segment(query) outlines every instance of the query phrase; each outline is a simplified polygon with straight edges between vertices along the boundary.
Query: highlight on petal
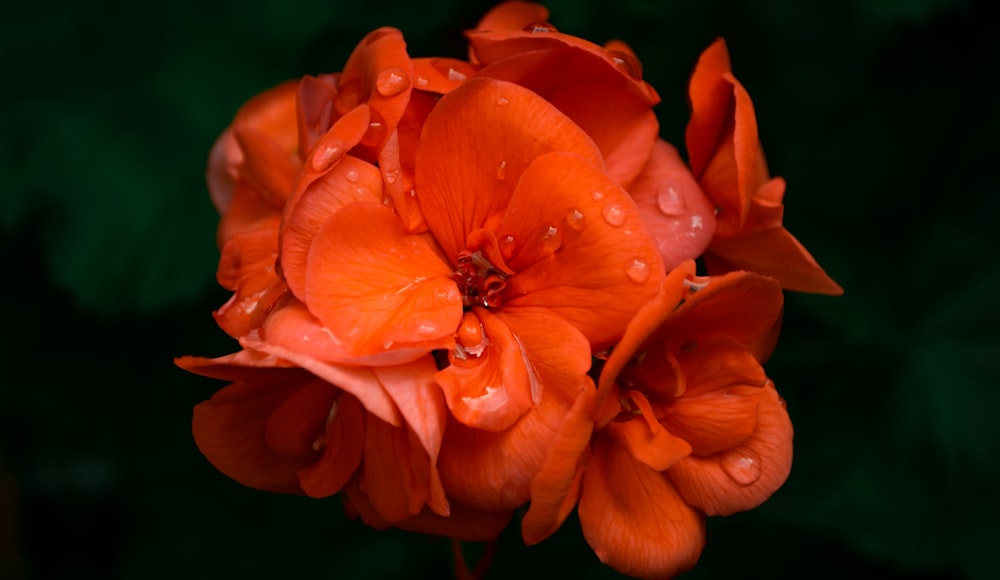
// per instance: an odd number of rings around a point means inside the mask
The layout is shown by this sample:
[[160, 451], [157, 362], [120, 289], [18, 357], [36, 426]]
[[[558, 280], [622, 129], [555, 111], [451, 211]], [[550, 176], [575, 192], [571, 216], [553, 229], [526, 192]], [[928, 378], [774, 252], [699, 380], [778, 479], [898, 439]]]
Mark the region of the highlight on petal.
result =
[[705, 524], [703, 515], [688, 505], [665, 475], [637, 460], [607, 437], [596, 436], [593, 445], [593, 455], [585, 473], [578, 511], [584, 536], [601, 561], [620, 572], [631, 576], [667, 578], [690, 569], [700, 556], [705, 540]]
[[538, 157], [526, 170], [513, 195], [496, 237], [513, 247], [508, 264], [516, 273], [507, 280], [505, 308], [531, 306], [548, 308], [570, 322], [586, 336], [595, 350], [607, 347], [619, 338], [623, 328], [641, 305], [655, 295], [663, 278], [662, 262], [656, 245], [630, 197], [597, 168], [571, 153], [552, 153]]
[[439, 348], [451, 348], [452, 338], [462, 316], [462, 299], [449, 267], [428, 237], [408, 234], [393, 212], [381, 204], [355, 202], [340, 210], [327, 220], [314, 239], [308, 256], [305, 301], [311, 312], [356, 356], [372, 355], [396, 348], [426, 348], [426, 352]]
[[783, 402], [772, 384], [762, 388], [755, 432], [749, 439], [737, 447], [705, 457], [691, 456], [679, 462], [668, 473], [670, 479], [687, 502], [709, 515], [726, 515], [754, 508], [770, 497], [786, 480], [790, 472], [792, 457], [792, 426]]
[[674, 147], [660, 138], [656, 143], [646, 165], [628, 190], [636, 204], [645, 223], [656, 240], [666, 271], [671, 270], [686, 260], [694, 259], [702, 255], [711, 241], [716, 228], [714, 207], [705, 195]]
[[602, 157], [591, 139], [568, 118], [535, 93], [512, 83], [476, 77], [443, 97], [426, 120], [416, 159], [416, 197], [430, 229], [451, 263], [457, 263], [458, 254], [465, 249], [469, 234], [500, 219], [522, 174], [535, 158], [551, 151], [573, 152], [595, 167], [603, 167]]

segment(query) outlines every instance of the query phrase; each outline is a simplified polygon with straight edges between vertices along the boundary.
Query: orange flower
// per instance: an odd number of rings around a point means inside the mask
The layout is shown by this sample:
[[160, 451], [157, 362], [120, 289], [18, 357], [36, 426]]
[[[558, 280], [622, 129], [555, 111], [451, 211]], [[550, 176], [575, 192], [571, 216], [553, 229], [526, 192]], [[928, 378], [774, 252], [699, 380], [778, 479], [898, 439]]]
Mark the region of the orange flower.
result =
[[[550, 440], [567, 410], [587, 388], [591, 349], [613, 345], [638, 305], [654, 294], [663, 273], [654, 245], [628, 195], [600, 170], [604, 161], [590, 139], [564, 115], [534, 93], [508, 82], [474, 78], [441, 98], [425, 122], [415, 159], [415, 196], [429, 232], [410, 233], [401, 217], [382, 202], [376, 174], [345, 157], [327, 178], [338, 175], [345, 191], [368, 190], [367, 197], [342, 206], [331, 196], [304, 196], [285, 225], [285, 242], [307, 250], [304, 270], [294, 270], [282, 260], [287, 280], [315, 320], [308, 327], [326, 329], [328, 352], [344, 352], [365, 364], [399, 364], [445, 348], [449, 365], [435, 375], [454, 421], [438, 461], [450, 495], [469, 505], [496, 510], [510, 509], [528, 500], [530, 481], [543, 459], [544, 444], [517, 446], [518, 442]], [[477, 470], [471, 467], [496, 455], [508, 458]], [[313, 199], [324, 208], [307, 212]], [[273, 329], [264, 327], [266, 341]]]
[[770, 178], [759, 139], [753, 105], [747, 92], [732, 74], [725, 41], [719, 39], [702, 54], [690, 83], [692, 116], [685, 133], [691, 169], [705, 193], [718, 210], [718, 228], [704, 258], [711, 274], [743, 269], [758, 272], [778, 279], [785, 289], [836, 295], [844, 291], [829, 277], [810, 254], [782, 225], [785, 182], [780, 178]]
[[[704, 515], [725, 515], [758, 506], [784, 482], [790, 470], [792, 429], [783, 404], [756, 358], [770, 353], [782, 305], [781, 289], [775, 281], [759, 275], [740, 272], [714, 278], [695, 278], [693, 262], [687, 262], [670, 274], [660, 294], [637, 314], [605, 364], [599, 382], [596, 431], [591, 442], [589, 462], [583, 471], [578, 510], [584, 535], [601, 560], [623, 573], [645, 577], [666, 577], [688, 569], [695, 564], [704, 543]], [[564, 504], [572, 501], [573, 488], [567, 488]], [[564, 480], [581, 475], [565, 473]]]

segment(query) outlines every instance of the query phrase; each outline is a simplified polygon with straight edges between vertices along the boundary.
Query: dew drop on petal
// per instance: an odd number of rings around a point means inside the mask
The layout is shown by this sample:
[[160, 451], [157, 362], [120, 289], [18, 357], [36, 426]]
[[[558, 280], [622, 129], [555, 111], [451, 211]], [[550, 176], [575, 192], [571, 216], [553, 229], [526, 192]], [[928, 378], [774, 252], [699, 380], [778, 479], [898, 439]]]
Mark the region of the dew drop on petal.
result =
[[626, 273], [630, 279], [637, 283], [643, 283], [649, 279], [651, 271], [650, 266], [644, 261], [638, 258], [635, 258], [629, 262], [626, 268]]
[[555, 249], [561, 245], [562, 241], [558, 227], [552, 225], [542, 227], [542, 242], [550, 248]]
[[577, 208], [572, 208], [567, 211], [565, 218], [566, 223], [571, 229], [579, 231], [584, 227], [585, 217], [582, 211]]
[[605, 197], [604, 193], [600, 191], [594, 191], [591, 195], [592, 199], [597, 202], [603, 201]]
[[721, 461], [721, 466], [724, 472], [736, 483], [743, 486], [748, 486], [753, 484], [760, 479], [762, 472], [760, 458], [755, 452], [749, 449], [743, 449], [730, 452], [724, 455]]
[[358, 171], [354, 168], [350, 168], [345, 171], [344, 175], [347, 180], [353, 183], [358, 182], [360, 176]]
[[507, 161], [501, 161], [498, 166], [496, 171], [497, 179], [501, 181], [505, 179], [506, 175]]
[[502, 96], [497, 99], [497, 104], [501, 106], [505, 106], [505, 105], [509, 104], [509, 100], [505, 97]]
[[613, 226], [620, 226], [624, 224], [626, 219], [625, 210], [620, 205], [614, 204], [606, 205], [602, 210], [602, 215], [607, 223]]
[[427, 336], [432, 335], [438, 332], [438, 326], [434, 323], [430, 321], [424, 321], [419, 323], [416, 332], [421, 335]]
[[607, 55], [621, 71], [625, 72], [629, 76], [636, 79], [641, 79], [642, 75], [642, 66], [638, 59], [633, 55], [624, 51], [614, 50], [608, 50]]
[[447, 79], [454, 81], [463, 81], [468, 77], [463, 73], [453, 68], [449, 68], [447, 72]]
[[400, 175], [400, 171], [397, 167], [396, 169], [383, 169], [383, 176], [386, 183], [391, 184], [395, 183], [399, 179]]
[[390, 67], [380, 72], [376, 80], [376, 90], [382, 97], [391, 97], [400, 94], [410, 86], [409, 78], [406, 72], [402, 69], [398, 67]]
[[417, 86], [425, 86], [429, 83], [428, 79], [422, 76], [417, 76], [416, 81]]
[[662, 213], [669, 216], [678, 216], [686, 213], [687, 205], [684, 199], [676, 189], [669, 187], [666, 191], [661, 194], [658, 199], [658, 204]]
[[557, 32], [557, 29], [551, 24], [547, 22], [533, 22], [525, 26], [522, 30], [526, 32], [535, 33], [544, 33]]
[[342, 140], [333, 139], [322, 145], [314, 152], [310, 165], [314, 171], [321, 172], [328, 170], [346, 153], [347, 145]]

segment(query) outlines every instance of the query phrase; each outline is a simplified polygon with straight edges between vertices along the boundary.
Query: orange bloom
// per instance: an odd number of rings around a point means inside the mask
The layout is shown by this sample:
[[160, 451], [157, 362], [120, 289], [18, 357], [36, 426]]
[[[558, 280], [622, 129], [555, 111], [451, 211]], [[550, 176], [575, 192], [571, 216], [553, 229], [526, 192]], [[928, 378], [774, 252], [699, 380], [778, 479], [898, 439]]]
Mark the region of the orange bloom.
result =
[[711, 274], [743, 269], [758, 272], [778, 279], [786, 289], [825, 294], [842, 294], [842, 288], [829, 277], [810, 254], [782, 225], [785, 182], [780, 178], [770, 178], [759, 139], [753, 105], [747, 92], [732, 74], [725, 41], [719, 39], [702, 54], [690, 83], [692, 116], [685, 133], [691, 169], [705, 193], [718, 210], [718, 228], [704, 258]]
[[578, 509], [584, 535], [601, 560], [623, 573], [645, 577], [666, 577], [688, 569], [695, 564], [704, 543], [704, 515], [725, 515], [758, 506], [784, 482], [790, 470], [792, 429], [784, 405], [764, 373], [757, 357], [769, 354], [782, 306], [781, 290], [775, 280], [744, 272], [712, 278], [696, 278], [692, 261], [671, 272], [660, 294], [636, 315], [600, 373], [597, 409], [597, 428], [583, 475]]

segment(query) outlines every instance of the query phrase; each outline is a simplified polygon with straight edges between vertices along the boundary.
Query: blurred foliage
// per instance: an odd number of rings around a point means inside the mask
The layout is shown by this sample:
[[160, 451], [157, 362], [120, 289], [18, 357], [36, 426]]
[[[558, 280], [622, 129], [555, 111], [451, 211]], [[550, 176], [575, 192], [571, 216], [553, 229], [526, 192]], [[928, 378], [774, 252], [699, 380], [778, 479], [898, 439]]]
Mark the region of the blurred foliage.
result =
[[[224, 478], [199, 455], [190, 436], [190, 409], [221, 385], [172, 368], [173, 355], [220, 355], [236, 348], [208, 316], [227, 297], [215, 284], [214, 212], [202, 181], [207, 150], [243, 100], [287, 78], [338, 70], [357, 41], [372, 28], [392, 24], [404, 30], [412, 55], [463, 55], [462, 30], [472, 26], [489, 3], [385, 0], [376, 4], [316, 0], [141, 4], [102, 0], [92, 3], [7, 3], [0, 10], [0, 64], [6, 87], [0, 95], [0, 254], [8, 272], [0, 290], [6, 310], [0, 363], [8, 371], [0, 389], [0, 578], [351, 578], [448, 577], [452, 561], [448, 542], [399, 532], [376, 532], [346, 517], [337, 498], [319, 501], [257, 493]], [[552, 0], [554, 25], [597, 42], [619, 37], [632, 44], [664, 102], [658, 108], [665, 138], [680, 144], [687, 117], [686, 80], [701, 50], [719, 35], [729, 42], [736, 74], [752, 94], [771, 171], [788, 179], [786, 225], [847, 290], [843, 298], [788, 295], [783, 337], [767, 369], [786, 399], [796, 428], [796, 462], [787, 485], [758, 511], [710, 520], [709, 544], [691, 579], [740, 576], [837, 578], [864, 573], [884, 578], [993, 578], [998, 562], [1000, 412], [1000, 272], [989, 251], [997, 245], [1000, 196], [994, 161], [1000, 114], [987, 83], [1000, 69], [992, 44], [999, 11], [990, 0], [928, 0], [723, 2]], [[558, 535], [529, 550], [513, 527], [502, 536], [491, 578], [617, 577], [597, 562], [572, 518]]]

